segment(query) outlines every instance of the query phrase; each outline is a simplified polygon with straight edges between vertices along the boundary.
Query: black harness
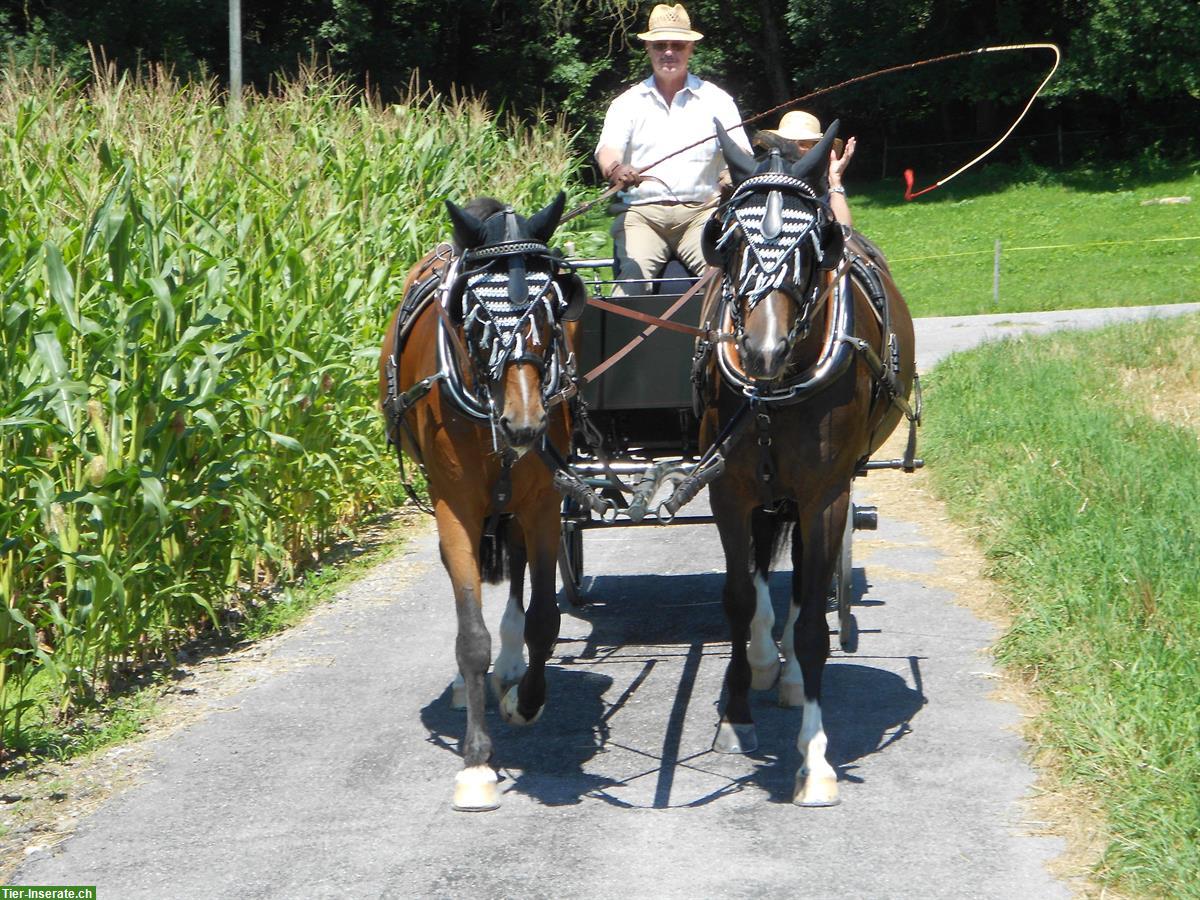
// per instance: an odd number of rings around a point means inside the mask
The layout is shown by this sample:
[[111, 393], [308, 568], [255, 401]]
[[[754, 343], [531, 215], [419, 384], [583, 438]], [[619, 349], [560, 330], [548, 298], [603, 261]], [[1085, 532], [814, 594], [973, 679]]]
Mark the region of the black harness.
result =
[[[507, 240], [456, 254], [449, 245], [440, 245], [430, 266], [443, 262], [437, 271], [415, 281], [406, 294], [397, 319], [392, 353], [385, 365], [388, 395], [384, 403], [389, 443], [398, 447], [401, 428], [408, 437], [419, 466], [425, 468], [416, 439], [407, 421], [407, 413], [438, 385], [459, 412], [492, 429], [494, 448], [501, 453], [498, 431], [500, 413], [491, 390], [509, 364], [533, 364], [541, 375], [542, 399], [548, 404], [563, 382], [575, 382], [575, 362], [566, 342], [562, 322], [578, 311], [577, 295], [586, 296], [571, 267], [544, 244], [528, 240]], [[417, 316], [435, 302], [440, 308], [437, 335], [438, 371], [400, 392], [398, 386], [398, 371], [405, 341]], [[494, 487], [488, 533], [494, 534], [496, 521], [511, 497], [511, 470], [516, 454], [503, 450], [501, 476]], [[427, 510], [404, 475], [401, 455], [401, 478], [408, 495], [418, 507]], [[543, 324], [549, 331], [539, 337]]]
[[[910, 436], [903, 467], [910, 472], [915, 464], [915, 429], [920, 417], [920, 382], [915, 380], [916, 410], [905, 399], [899, 382], [900, 356], [881, 273], [882, 258], [872, 244], [837, 225], [828, 206], [805, 181], [782, 172], [765, 172], [743, 180], [722, 211], [706, 225], [704, 243], [706, 255], [727, 269], [711, 326], [729, 322], [737, 336], [745, 329], [741, 301], [751, 310], [773, 290], [790, 292], [801, 307], [787, 338], [789, 346], [806, 336], [820, 306], [828, 301], [833, 322], [816, 363], [805, 371], [769, 384], [747, 377], [730, 356], [728, 343], [699, 342], [693, 365], [697, 409], [712, 401], [712, 386], [707, 383], [713, 354], [723, 381], [746, 398], [716, 440], [698, 470], [723, 467], [723, 456], [749, 427], [754, 427], [759, 453], [758, 479], [765, 508], [772, 509], [779, 499], [773, 490], [776, 471], [771, 448], [771, 408], [807, 401], [836, 382], [859, 356], [865, 361], [875, 377], [872, 410], [882, 401], [898, 406], [910, 422]], [[878, 349], [856, 335], [853, 281], [866, 294], [884, 337]], [[830, 284], [822, 290], [822, 271], [834, 270]]]
[[832, 221], [832, 215], [806, 182], [785, 173], [769, 172], [746, 179], [706, 229], [710, 255], [716, 256], [727, 272], [738, 272], [737, 280], [727, 277], [722, 284], [722, 299], [732, 314], [735, 324], [741, 329], [741, 304], [735, 302], [735, 297], [743, 298], [751, 310], [769, 293], [780, 289], [792, 293], [801, 304], [802, 313], [798, 320], [805, 328], [819, 284], [816, 272], [825, 264], [826, 250], [821, 238]]

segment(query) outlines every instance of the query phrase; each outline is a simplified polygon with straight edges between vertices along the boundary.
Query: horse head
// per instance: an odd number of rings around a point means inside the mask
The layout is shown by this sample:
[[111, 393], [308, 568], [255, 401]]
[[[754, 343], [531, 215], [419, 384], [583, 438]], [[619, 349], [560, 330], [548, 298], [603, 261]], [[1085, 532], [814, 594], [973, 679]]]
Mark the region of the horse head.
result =
[[586, 296], [582, 282], [547, 245], [564, 211], [565, 195], [561, 191], [553, 202], [528, 219], [490, 198], [475, 199], [462, 208], [446, 200], [461, 263], [450, 289], [448, 311], [464, 335], [476, 397], [489, 411], [493, 429], [504, 448], [522, 454], [546, 433], [548, 398], [557, 391], [568, 351], [562, 323], [578, 316]]
[[789, 147], [773, 148], [761, 162], [743, 151], [716, 122], [717, 133], [735, 190], [706, 225], [702, 243], [709, 262], [725, 269], [723, 289], [743, 367], [749, 378], [775, 382], [787, 373], [793, 349], [808, 333], [822, 285], [821, 272], [836, 268], [842, 256], [842, 232], [826, 202], [829, 154], [840, 123], [834, 121], [816, 147], [801, 157]]

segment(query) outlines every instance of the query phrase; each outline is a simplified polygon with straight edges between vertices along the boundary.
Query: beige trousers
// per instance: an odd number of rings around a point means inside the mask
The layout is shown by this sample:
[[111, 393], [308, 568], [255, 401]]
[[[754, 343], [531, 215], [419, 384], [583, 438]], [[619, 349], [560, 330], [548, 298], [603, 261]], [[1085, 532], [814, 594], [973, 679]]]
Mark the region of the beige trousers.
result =
[[[717, 196], [699, 206], [682, 204], [656, 203], [631, 206], [615, 217], [611, 231], [614, 241], [614, 256], [617, 261], [617, 277], [623, 279], [650, 279], [658, 277], [672, 255], [676, 256], [697, 276], [704, 272], [706, 265], [700, 245], [701, 233], [717, 204]], [[636, 285], [618, 286], [613, 292], [614, 296], [645, 292]]]

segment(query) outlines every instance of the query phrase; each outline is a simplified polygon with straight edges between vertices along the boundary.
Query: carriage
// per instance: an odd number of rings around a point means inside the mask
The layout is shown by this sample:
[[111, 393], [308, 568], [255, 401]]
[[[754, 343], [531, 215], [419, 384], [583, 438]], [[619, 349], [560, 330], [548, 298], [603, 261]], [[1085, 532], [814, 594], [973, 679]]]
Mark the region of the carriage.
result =
[[[614, 504], [606, 516], [568, 496], [563, 500], [559, 568], [565, 598], [574, 606], [584, 605], [584, 531], [598, 528], [714, 523], [710, 512], [672, 511], [668, 501], [681, 480], [700, 463], [699, 430], [692, 374], [697, 339], [683, 331], [648, 325], [645, 319], [626, 316], [607, 305], [589, 305], [580, 320], [578, 369], [585, 377], [633, 344], [633, 348], [583, 387], [581, 405], [591, 437], [574, 445], [571, 462], [590, 488]], [[701, 297], [699, 293], [679, 304], [680, 299], [698, 280], [678, 259], [672, 259], [658, 278], [645, 282], [625, 282], [620, 306], [656, 318], [673, 309], [672, 321], [698, 322]], [[830, 589], [830, 602], [837, 609], [839, 644], [846, 653], [857, 649], [857, 623], [852, 611], [852, 551], [854, 530], [876, 530], [879, 516], [876, 507], [851, 503]], [[569, 257], [570, 264], [582, 276], [591, 300], [612, 301], [613, 288], [623, 282], [613, 277], [614, 259]], [[921, 458], [866, 459], [858, 468], [858, 477], [880, 469], [911, 471], [924, 465]]]
[[[850, 534], [874, 523], [874, 510], [851, 504], [852, 480], [875, 467], [916, 469], [915, 428], [920, 412], [912, 320], [880, 252], [834, 219], [821, 193], [837, 123], [805, 158], [755, 160], [731, 142], [718, 122], [715, 129], [732, 177], [732, 191], [705, 226], [701, 242], [710, 266], [699, 282], [681, 293], [680, 271], [669, 272], [644, 296], [609, 298], [611, 261], [567, 260], [548, 245], [564, 211], [564, 194], [527, 219], [490, 197], [460, 207], [447, 202], [456, 240], [429, 253], [411, 272], [380, 352], [380, 394], [390, 442], [424, 466], [458, 619], [453, 705], [468, 712], [462, 769], [456, 779], [454, 807], [463, 810], [495, 809], [500, 800], [484, 712], [489, 679], [507, 723], [528, 726], [539, 719], [547, 702], [546, 667], [559, 633], [556, 568], [572, 601], [580, 601], [584, 530], [602, 525], [713, 521], [720, 536], [726, 569], [723, 598], [731, 649], [714, 752], [745, 754], [758, 746], [748, 691], [778, 689], [779, 704], [802, 709], [794, 803], [811, 808], [838, 803], [837, 774], [827, 760], [820, 683], [829, 652], [828, 603], [832, 583], [844, 649], [856, 643], [850, 604]], [[768, 577], [783, 547], [791, 547], [791, 611], [777, 644]], [[481, 583], [509, 578], [510, 586], [495, 664], [482, 611]], [[911, 427], [903, 460], [870, 461], [903, 418]], [[698, 326], [671, 318], [706, 283]], [[706, 486], [712, 517], [677, 514]]]

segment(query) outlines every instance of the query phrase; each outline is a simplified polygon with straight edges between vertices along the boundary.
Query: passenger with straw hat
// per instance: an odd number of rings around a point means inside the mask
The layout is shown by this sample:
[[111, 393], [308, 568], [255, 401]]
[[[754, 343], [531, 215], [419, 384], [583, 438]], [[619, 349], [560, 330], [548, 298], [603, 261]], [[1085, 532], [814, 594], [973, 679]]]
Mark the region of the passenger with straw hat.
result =
[[[746, 151], [750, 148], [735, 101], [723, 90], [687, 71], [694, 44], [701, 38], [682, 5], [657, 4], [650, 13], [648, 30], [637, 36], [644, 41], [653, 75], [626, 90], [609, 105], [595, 155], [601, 171], [611, 184], [622, 189], [612, 230], [619, 279], [650, 279], [658, 276], [673, 253], [697, 276], [706, 266], [700, 246], [700, 234], [717, 203], [719, 176], [725, 165], [715, 137], [715, 117]], [[714, 138], [653, 166], [641, 176], [639, 171], [677, 150], [708, 137]]]
[[[852, 136], [843, 146], [840, 139], [834, 141], [831, 151], [828, 171], [829, 201], [831, 209], [837, 221], [844, 226], [851, 227], [853, 223], [842, 178], [855, 151], [856, 139]], [[816, 116], [804, 111], [796, 110], [784, 114], [777, 129], [764, 129], [759, 135], [770, 135], [794, 145], [794, 150], [801, 155], [814, 147], [823, 136], [822, 125]], [[772, 143], [769, 139], [763, 142], [770, 147]]]

